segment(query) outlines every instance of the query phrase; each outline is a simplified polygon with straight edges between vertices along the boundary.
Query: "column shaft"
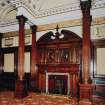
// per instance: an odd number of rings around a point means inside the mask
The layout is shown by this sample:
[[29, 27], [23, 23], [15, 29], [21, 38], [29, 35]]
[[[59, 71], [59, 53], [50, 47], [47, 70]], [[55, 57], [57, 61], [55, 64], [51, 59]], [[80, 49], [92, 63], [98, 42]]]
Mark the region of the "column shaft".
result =
[[81, 11], [83, 11], [83, 40], [82, 47], [83, 45], [82, 50], [82, 57], [83, 65], [82, 63], [83, 67], [83, 82], [88, 83], [89, 78], [90, 64], [90, 23], [91, 25], [90, 21], [91, 23], [90, 18], [90, 8], [86, 9]]
[[27, 90], [26, 83], [27, 83], [25, 79], [24, 78], [24, 73], [25, 75], [24, 68], [24, 48], [25, 50], [24, 45], [24, 39], [25, 33], [24, 26], [27, 19], [22, 15], [20, 16], [15, 17], [18, 19], [19, 23], [19, 40], [18, 55], [18, 80], [16, 80], [15, 89], [15, 97], [20, 98], [22, 98], [26, 96], [27, 94]]
[[92, 105], [92, 99], [91, 101], [92, 97], [92, 84], [89, 82], [90, 78], [89, 71], [90, 73], [90, 48], [91, 48], [90, 44], [91, 40], [90, 37], [91, 21], [90, 11], [91, 5], [91, 1], [89, 0], [85, 1], [81, 1], [81, 8], [83, 16], [83, 25], [82, 23], [83, 31], [83, 35], [82, 50], [82, 79], [83, 81], [82, 82], [84, 83], [80, 84], [80, 100], [79, 104], [82, 105]]
[[32, 27], [31, 25], [32, 33], [32, 39], [31, 52], [31, 65], [30, 68], [31, 66], [30, 70], [31, 74], [30, 82], [31, 86], [31, 90], [36, 91], [37, 89], [37, 53], [36, 40], [36, 30], [37, 28], [34, 24]]

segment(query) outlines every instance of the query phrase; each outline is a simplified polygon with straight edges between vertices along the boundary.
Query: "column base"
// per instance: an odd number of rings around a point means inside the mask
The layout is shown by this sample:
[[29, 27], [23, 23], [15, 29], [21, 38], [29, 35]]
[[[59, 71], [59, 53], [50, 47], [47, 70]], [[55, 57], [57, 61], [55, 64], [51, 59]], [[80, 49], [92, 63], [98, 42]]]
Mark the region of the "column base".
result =
[[23, 98], [28, 95], [27, 85], [26, 80], [16, 80], [15, 85], [15, 89], [14, 96], [17, 98]]
[[79, 105], [92, 105], [92, 101], [93, 91], [93, 85], [91, 84], [80, 84], [80, 98]]
[[84, 100], [80, 100], [79, 103], [79, 105], [93, 105], [92, 102], [93, 101], [82, 99]]

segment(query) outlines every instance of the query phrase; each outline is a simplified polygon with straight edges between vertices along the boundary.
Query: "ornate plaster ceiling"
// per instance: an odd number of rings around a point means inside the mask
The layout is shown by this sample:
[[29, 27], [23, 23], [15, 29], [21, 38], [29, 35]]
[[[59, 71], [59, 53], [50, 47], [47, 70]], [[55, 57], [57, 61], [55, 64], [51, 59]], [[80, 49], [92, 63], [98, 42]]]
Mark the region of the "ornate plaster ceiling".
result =
[[[80, 0], [0, 0], [0, 28], [3, 27], [5, 27], [17, 24], [16, 15], [20, 15], [22, 14], [29, 18], [31, 19], [29, 20], [36, 20], [32, 22], [34, 22], [34, 23], [39, 19], [39, 22], [43, 22], [41, 21], [40, 20], [41, 18], [44, 19], [44, 17], [48, 17], [57, 15], [62, 14], [62, 16], [67, 15], [70, 13], [69, 17], [73, 15], [75, 15], [76, 18], [81, 18], [76, 15], [82, 11], [76, 12], [74, 12], [80, 10]], [[92, 9], [105, 8], [105, 0], [92, 0]], [[94, 14], [99, 12], [95, 11], [95, 12], [93, 11]], [[56, 18], [56, 20], [58, 19], [59, 21], [59, 18]], [[74, 14], [71, 13], [73, 12]], [[65, 18], [64, 16], [63, 18]]]
[[5, 22], [14, 21], [12, 20], [16, 18], [17, 11], [16, 7], [15, 7], [11, 4], [10, 0], [0, 0], [0, 24], [4, 24], [2, 23]]

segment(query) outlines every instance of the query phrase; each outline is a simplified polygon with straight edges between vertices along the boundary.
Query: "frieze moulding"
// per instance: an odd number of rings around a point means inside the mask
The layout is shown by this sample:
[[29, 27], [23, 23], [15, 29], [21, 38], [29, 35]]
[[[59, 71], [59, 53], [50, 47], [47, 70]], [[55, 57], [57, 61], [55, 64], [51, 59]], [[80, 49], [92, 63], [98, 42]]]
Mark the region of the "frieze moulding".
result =
[[92, 25], [94, 25], [105, 24], [105, 17], [99, 17], [101, 18], [96, 18], [92, 20]]
[[[15, 31], [11, 32], [3, 33], [3, 38], [10, 37], [14, 37], [19, 35], [18, 31]], [[31, 34], [31, 30], [27, 29], [26, 31], [25, 29], [25, 35], [30, 35]]]
[[6, 19], [8, 20], [4, 19], [5, 20], [0, 19], [0, 27], [2, 27], [14, 25], [18, 24], [18, 21], [15, 19], [8, 19], [10, 20]]
[[[64, 28], [71, 27], [75, 26], [73, 27], [77, 26], [81, 26], [82, 24], [82, 19], [76, 19], [74, 20], [65, 21], [61, 22], [55, 23], [43, 25], [38, 25], [37, 28], [37, 32], [49, 30], [51, 30], [55, 29], [55, 28], [58, 23], [59, 27], [60, 28]], [[103, 24], [105, 24], [105, 17], [100, 17], [102, 18], [96, 18], [93, 20], [92, 21], [92, 26]], [[3, 34], [3, 37], [14, 36], [18, 36], [18, 31], [13, 31], [15, 32], [8, 32]], [[29, 29], [28, 28], [25, 32], [26, 36], [27, 35], [31, 34], [31, 30]]]

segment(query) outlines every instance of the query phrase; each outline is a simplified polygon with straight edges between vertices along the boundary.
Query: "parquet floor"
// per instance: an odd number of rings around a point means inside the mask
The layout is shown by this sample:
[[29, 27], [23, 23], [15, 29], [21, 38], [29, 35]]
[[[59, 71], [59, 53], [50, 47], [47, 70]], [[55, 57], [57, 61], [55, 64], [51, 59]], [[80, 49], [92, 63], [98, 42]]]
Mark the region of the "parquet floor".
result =
[[[14, 93], [10, 91], [2, 91], [4, 92], [0, 92], [0, 105], [78, 105], [78, 103], [77, 99], [73, 99], [72, 97], [72, 99], [66, 96], [60, 95], [50, 94], [52, 95], [48, 94], [41, 94], [30, 92], [28, 96], [22, 99], [18, 99], [14, 97]], [[93, 105], [105, 105], [105, 101], [100, 101], [96, 99], [95, 101], [94, 99]]]
[[40, 94], [38, 94], [30, 92], [28, 96], [22, 99], [18, 99], [14, 97], [14, 93], [10, 91], [5, 91], [7, 92], [0, 92], [0, 105], [77, 105], [76, 99], [71, 99], [66, 96], [54, 95]]

